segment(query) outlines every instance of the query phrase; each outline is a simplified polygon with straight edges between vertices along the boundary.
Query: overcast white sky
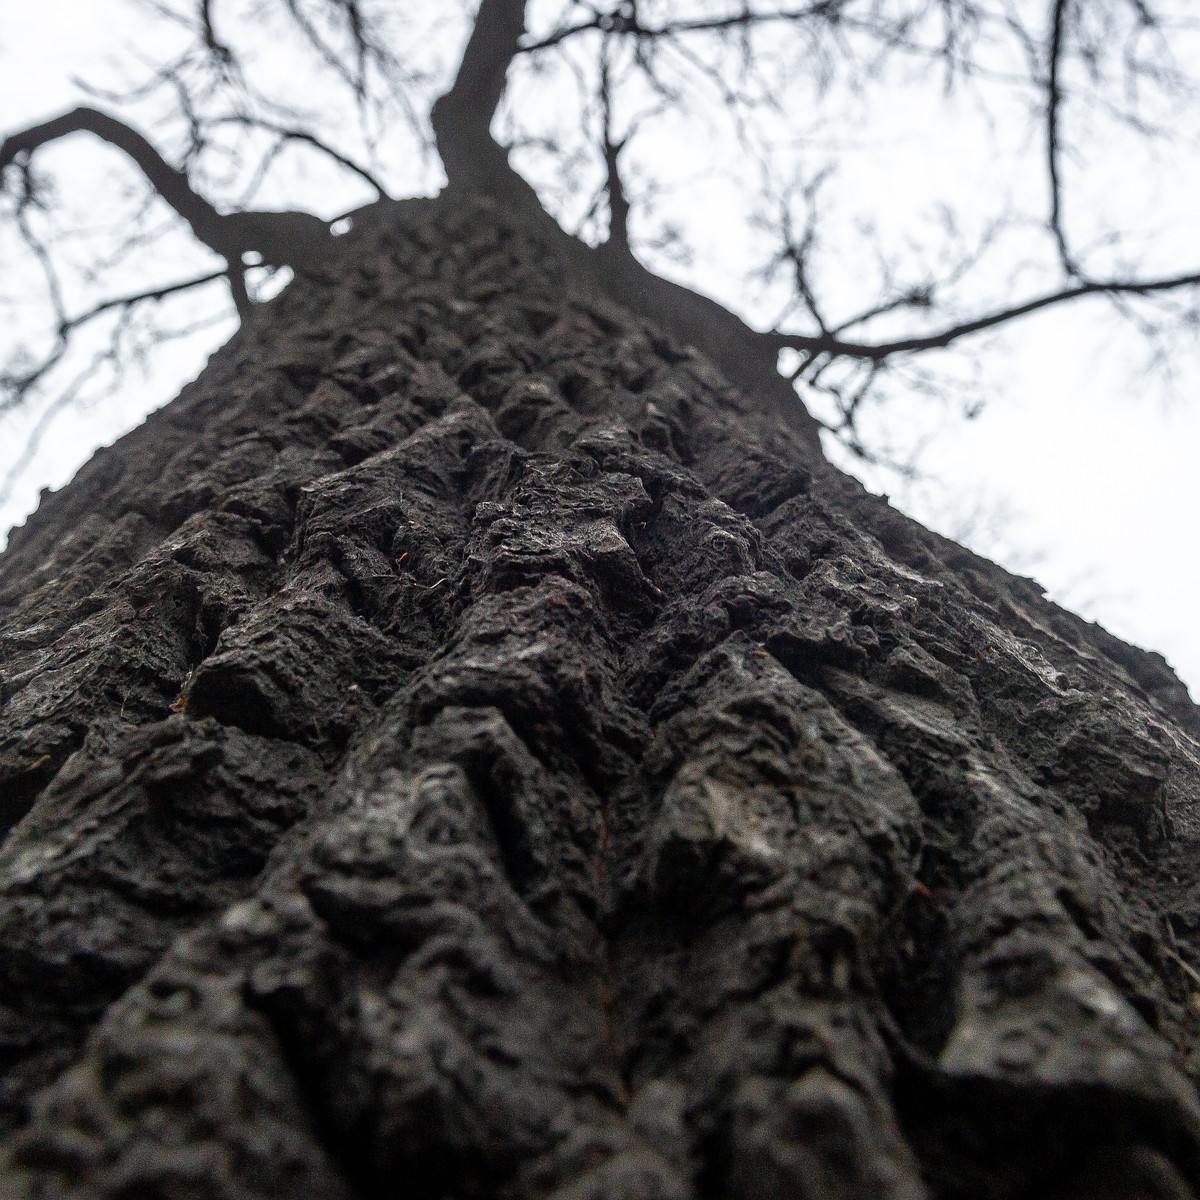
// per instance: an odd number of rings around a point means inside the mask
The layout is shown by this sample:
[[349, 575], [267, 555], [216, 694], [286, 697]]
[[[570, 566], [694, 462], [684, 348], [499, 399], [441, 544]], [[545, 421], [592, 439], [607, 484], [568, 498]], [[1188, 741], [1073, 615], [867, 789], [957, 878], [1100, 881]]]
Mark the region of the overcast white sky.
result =
[[[1095, 309], [1078, 308], [1024, 323], [1010, 335], [1001, 396], [975, 421], [948, 424], [928, 448], [921, 464], [934, 481], [892, 496], [922, 519], [953, 534], [977, 507], [1008, 513], [1000, 529], [993, 520], [976, 548], [1037, 579], [1056, 596], [1130, 641], [1161, 651], [1200, 697], [1200, 623], [1192, 612], [1200, 587], [1200, 558], [1195, 551], [1198, 515], [1194, 460], [1200, 445], [1200, 376], [1183, 377], [1173, 406], [1153, 381], [1139, 379], [1127, 358], [1098, 352], [1094, 334], [1101, 321]], [[106, 56], [127, 47], [138, 31], [127, 23], [129, 8], [117, 0], [46, 0], [35, 6], [0, 0], [0, 127], [20, 127], [79, 102], [71, 78], [94, 73]], [[83, 410], [72, 409], [55, 420], [20, 486], [0, 512], [0, 529], [7, 530], [36, 504], [38, 488], [62, 486], [96, 446], [112, 440], [170, 398], [233, 328], [225, 320], [156, 359], [149, 376], [130, 375], [116, 394]], [[0, 417], [0, 477], [14, 461], [37, 414]], [[720, 263], [699, 253], [695, 273], [716, 294], [729, 286]], [[903, 157], [885, 163], [875, 186], [890, 192], [904, 191]], [[106, 201], [102, 154], [80, 160], [97, 171], [88, 201], [101, 212]], [[1200, 246], [1180, 245], [1180, 270], [1200, 255]], [[0, 361], [13, 352], [7, 319], [0, 333]], [[711, 220], [724, 220], [714, 199]], [[928, 169], [914, 159], [912, 171]]]

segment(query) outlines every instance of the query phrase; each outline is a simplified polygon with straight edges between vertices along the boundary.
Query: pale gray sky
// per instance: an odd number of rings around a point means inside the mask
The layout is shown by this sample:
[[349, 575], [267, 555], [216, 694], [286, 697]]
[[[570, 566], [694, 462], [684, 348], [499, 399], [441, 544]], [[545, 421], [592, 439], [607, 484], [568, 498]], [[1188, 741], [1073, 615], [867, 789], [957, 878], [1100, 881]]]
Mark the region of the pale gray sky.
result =
[[[1169, 406], [1157, 381], [1138, 375], [1136, 364], [1125, 352], [1104, 353], [1105, 316], [1095, 308], [1079, 307], [1025, 322], [1011, 331], [999, 364], [998, 396], [975, 422], [949, 421], [928, 446], [921, 463], [932, 481], [892, 495], [895, 501], [945, 532], [958, 533], [972, 511], [1006, 514], [1001, 522], [985, 520], [976, 548], [1039, 580], [1057, 597], [1131, 642], [1162, 652], [1200, 697], [1200, 625], [1193, 616], [1191, 599], [1200, 593], [1200, 558], [1194, 550], [1197, 515], [1193, 460], [1200, 446], [1200, 375], [1194, 362], [1182, 362], [1177, 402]], [[10, 129], [50, 115], [80, 101], [72, 77], [101, 73], [106, 59], [138, 45], [139, 30], [122, 0], [45, 0], [36, 7], [0, 0], [0, 125]], [[36, 504], [38, 488], [63, 485], [97, 445], [111, 441], [175, 394], [234, 327], [226, 318], [151, 359], [148, 374], [131, 373], [113, 396], [66, 411], [49, 426], [40, 451], [0, 515], [0, 529], [7, 530]], [[732, 200], [717, 182], [691, 186], [684, 206], [698, 249], [691, 275], [717, 296], [737, 296], [742, 245], [729, 234]], [[892, 196], [900, 212], [907, 187], [925, 183], [931, 160], [908, 154], [880, 154], [877, 144], [861, 157], [859, 190]], [[87, 211], [100, 214], [119, 200], [111, 177], [112, 153], [89, 149], [79, 139], [59, 149], [72, 163], [62, 185], [79, 188]], [[39, 413], [0, 417], [0, 477], [16, 457]], [[205, 257], [184, 247], [161, 278], [175, 278], [204, 265]], [[20, 314], [5, 313], [0, 359], [13, 353], [12, 331], [21, 327]], [[1200, 246], [1180, 242], [1178, 268], [1200, 259]], [[897, 130], [924, 119], [920, 113], [897, 113]], [[884, 130], [879, 136], [900, 147], [902, 134]], [[892, 418], [902, 426], [907, 418], [901, 408]], [[427, 170], [413, 186], [428, 188]]]

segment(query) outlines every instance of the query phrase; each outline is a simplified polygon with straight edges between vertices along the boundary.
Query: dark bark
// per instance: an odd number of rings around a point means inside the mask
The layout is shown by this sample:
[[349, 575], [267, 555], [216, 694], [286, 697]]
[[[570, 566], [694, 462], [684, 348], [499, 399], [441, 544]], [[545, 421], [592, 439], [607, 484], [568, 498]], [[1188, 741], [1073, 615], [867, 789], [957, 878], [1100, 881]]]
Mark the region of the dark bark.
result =
[[918, 527], [814, 459], [808, 439], [650, 324], [583, 285], [546, 238], [494, 204], [445, 201], [379, 205], [336, 245], [340, 259], [264, 307], [186, 392], [43, 503], [0, 562], [3, 686], [0, 729], [0, 1025], [3, 1197], [885, 1197], [1193, 1197], [1200, 1166], [1196, 1047], [1200, 976], [1200, 720], [1166, 665], [1045, 602], [1038, 589]]

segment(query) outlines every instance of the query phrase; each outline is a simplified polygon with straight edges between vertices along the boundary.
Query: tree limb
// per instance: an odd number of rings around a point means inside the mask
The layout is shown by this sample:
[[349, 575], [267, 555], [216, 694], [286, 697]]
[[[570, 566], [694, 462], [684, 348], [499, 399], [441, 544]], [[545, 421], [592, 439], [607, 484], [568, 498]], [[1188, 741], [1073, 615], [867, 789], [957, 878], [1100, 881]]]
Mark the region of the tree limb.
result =
[[1057, 247], [1060, 261], [1065, 271], [1072, 277], [1079, 277], [1080, 272], [1069, 250], [1063, 224], [1062, 197], [1060, 126], [1060, 112], [1062, 103], [1061, 70], [1066, 31], [1065, 26], [1070, 0], [1053, 0], [1046, 95], [1046, 149], [1050, 196], [1049, 226]]
[[202, 27], [204, 44], [214, 57], [223, 63], [232, 63], [234, 57], [229, 47], [216, 34], [213, 18], [212, 7], [212, 0], [201, 0], [198, 13]]
[[611, 67], [607, 38], [601, 57], [601, 98], [603, 118], [603, 149], [606, 168], [606, 184], [609, 212], [609, 244], [627, 254], [631, 253], [629, 241], [628, 220], [631, 207], [620, 175], [619, 159], [626, 140], [615, 141], [613, 129], [613, 108], [611, 86]]
[[835, 19], [846, 6], [846, 0], [819, 0], [804, 7], [755, 12], [745, 5], [736, 13], [718, 17], [669, 20], [655, 26], [642, 25], [635, 14], [626, 14], [619, 11], [596, 13], [588, 20], [560, 28], [539, 41], [522, 46], [521, 53], [532, 53], [554, 47], [579, 34], [592, 31], [617, 34], [629, 34], [642, 38], [652, 39], [690, 33], [717, 33], [772, 22], [786, 22], [815, 18]]
[[231, 269], [231, 280], [246, 254], [259, 253], [266, 264], [312, 270], [322, 263], [332, 238], [326, 222], [311, 214], [300, 212], [239, 212], [224, 214], [192, 188], [186, 175], [168, 164], [154, 146], [139, 132], [113, 116], [89, 107], [80, 107], [41, 124], [8, 136], [0, 145], [0, 170], [52, 141], [79, 132], [89, 132], [125, 152], [141, 170], [155, 191], [186, 221], [199, 241], [226, 260]]
[[490, 124], [503, 93], [507, 69], [519, 49], [519, 40], [525, 29], [525, 0], [482, 0], [453, 85], [433, 106], [431, 120], [443, 165], [451, 182], [474, 179], [508, 169], [504, 151], [491, 139]]
[[357, 175], [375, 190], [378, 197], [387, 199], [388, 193], [382, 182], [369, 170], [340, 152], [310, 131], [291, 127], [274, 121], [242, 114], [233, 114], [213, 121], [213, 125], [233, 125], [261, 130], [275, 135], [283, 141], [297, 141], [313, 147], [347, 170]]
[[12, 494], [14, 486], [36, 455], [47, 430], [60, 413], [71, 406], [76, 400], [81, 388], [105, 360], [109, 358], [111, 351], [102, 351], [93, 358], [89, 366], [46, 406], [26, 438], [20, 453], [0, 479], [0, 504], [7, 504]]
[[1200, 272], [1151, 280], [1102, 280], [1086, 282], [1032, 299], [1022, 303], [944, 328], [938, 332], [874, 344], [843, 340], [834, 333], [814, 335], [792, 334], [778, 331], [763, 335], [777, 349], [790, 349], [880, 362], [895, 355], [944, 348], [963, 337], [999, 326], [1037, 311], [1088, 296], [1150, 295], [1200, 285]]
[[185, 174], [171, 167], [145, 137], [128, 125], [110, 115], [89, 107], [80, 107], [41, 124], [11, 135], [0, 144], [0, 170], [12, 163], [19, 154], [29, 155], [47, 143], [77, 132], [89, 132], [121, 150], [133, 160], [159, 195], [187, 222], [199, 240], [227, 259], [239, 257], [244, 248], [231, 243], [222, 215], [212, 204], [193, 190]]
[[[60, 302], [56, 302], [58, 322], [55, 331], [55, 344], [39, 364], [18, 376], [6, 375], [0, 376], [0, 390], [11, 394], [0, 396], [0, 413], [7, 411], [20, 403], [63, 359], [69, 344], [69, 337], [77, 329], [104, 314], [118, 309], [127, 311], [144, 302], [157, 302], [175, 294], [213, 282], [226, 276], [226, 270], [216, 270], [193, 278], [109, 299], [71, 317], [66, 316]], [[239, 312], [244, 318], [246, 314], [239, 305]], [[238, 270], [237, 275], [240, 284], [242, 274]]]
[[156, 302], [174, 294], [200, 286], [224, 277], [227, 272], [220, 270], [216, 270], [199, 276], [135, 293], [118, 296], [102, 302], [66, 321], [60, 329], [60, 333], [66, 333], [105, 313], [118, 308], [127, 308], [142, 302], [152, 301]]

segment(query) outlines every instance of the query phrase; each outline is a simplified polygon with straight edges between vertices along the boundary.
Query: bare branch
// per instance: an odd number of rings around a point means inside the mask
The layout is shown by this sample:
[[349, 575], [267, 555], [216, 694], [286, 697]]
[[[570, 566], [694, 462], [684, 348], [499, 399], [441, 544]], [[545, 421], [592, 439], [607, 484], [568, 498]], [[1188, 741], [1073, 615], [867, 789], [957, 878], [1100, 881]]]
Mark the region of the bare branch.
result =
[[690, 33], [719, 33], [774, 22], [788, 22], [816, 18], [834, 18], [846, 7], [848, 0], [820, 0], [808, 6], [757, 12], [745, 5], [739, 12], [720, 17], [667, 21], [654, 26], [640, 24], [635, 7], [631, 11], [622, 5], [613, 11], [595, 13], [591, 19], [561, 28], [539, 40], [519, 47], [522, 53], [533, 53], [551, 48], [581, 34], [594, 31], [610, 34], [629, 34], [648, 39], [661, 38]]
[[[57, 320], [54, 346], [37, 365], [27, 369], [19, 375], [6, 374], [0, 377], [0, 391], [8, 395], [0, 395], [0, 412], [8, 411], [18, 406], [65, 356], [71, 334], [82, 326], [107, 313], [118, 310], [127, 312], [142, 303], [156, 302], [226, 277], [226, 270], [217, 270], [190, 279], [108, 299], [72, 317], [67, 317], [61, 308], [61, 302], [56, 302]], [[237, 271], [239, 281], [242, 273]]]
[[0, 504], [6, 504], [11, 496], [14, 487], [34, 458], [48, 429], [59, 414], [75, 402], [83, 386], [94, 374], [103, 362], [111, 360], [111, 350], [97, 354], [86, 369], [73, 380], [43, 411], [26, 438], [20, 454], [0, 479]]
[[76, 132], [89, 132], [126, 153], [140, 169], [159, 195], [189, 224], [197, 238], [223, 257], [236, 259], [244, 248], [230, 244], [223, 217], [212, 204], [192, 189], [186, 175], [170, 166], [144, 136], [128, 125], [110, 115], [89, 107], [80, 107], [49, 121], [9, 136], [0, 145], [0, 171], [21, 156], [27, 156], [48, 143]]
[[519, 50], [519, 40], [525, 29], [525, 0], [482, 0], [453, 85], [433, 106], [431, 120], [446, 173], [451, 182], [483, 178], [508, 169], [502, 149], [493, 141], [490, 132], [492, 118], [503, 94], [508, 67]]
[[[147, 352], [155, 345], [189, 336], [213, 322], [213, 314], [173, 330], [154, 329], [147, 331], [146, 343], [129, 345], [128, 338], [138, 332], [134, 319], [136, 306], [144, 300], [157, 300], [209, 281], [203, 278], [184, 282], [141, 295], [126, 297], [101, 306], [77, 319], [79, 324], [104, 311], [119, 309], [119, 316], [112, 330], [108, 346], [95, 354], [89, 365], [70, 382], [43, 410], [26, 436], [20, 453], [0, 479], [0, 505], [7, 503], [16, 484], [34, 459], [49, 428], [59, 415], [78, 401], [84, 388], [91, 383], [104, 365], [110, 369], [112, 378], [101, 394], [110, 395], [119, 387], [124, 377], [125, 364], [131, 360], [144, 363]], [[224, 312], [215, 314], [215, 320], [225, 320]]]
[[225, 277], [226, 271], [216, 270], [199, 276], [135, 293], [118, 296], [102, 302], [83, 312], [65, 321], [60, 328], [60, 332], [67, 333], [105, 313], [118, 308], [128, 308], [144, 302], [156, 302], [184, 291], [198, 287]]
[[883, 361], [895, 355], [944, 348], [966, 336], [991, 329], [1038, 311], [1089, 296], [1146, 296], [1200, 286], [1200, 272], [1151, 280], [1109, 280], [1089, 281], [1032, 299], [1023, 303], [953, 325], [934, 333], [875, 344], [846, 341], [832, 334], [808, 335], [773, 332], [763, 335], [778, 349], [788, 348], [815, 353], [876, 361]]
[[216, 33], [213, 20], [213, 0], [200, 0], [199, 14], [202, 27], [204, 44], [216, 60], [226, 63], [232, 63], [234, 57], [229, 46], [220, 40]]
[[601, 69], [600, 80], [603, 132], [603, 149], [606, 168], [607, 190], [609, 213], [609, 245], [626, 253], [630, 253], [628, 223], [630, 204], [620, 175], [619, 158], [626, 141], [614, 141], [613, 124], [613, 108], [610, 47], [606, 38], [601, 58]]
[[223, 215], [209, 201], [193, 190], [185, 174], [170, 166], [143, 135], [117, 118], [92, 108], [82, 107], [6, 138], [0, 146], [0, 171], [20, 158], [25, 159], [43, 145], [76, 132], [89, 132], [124, 151], [137, 165], [158, 194], [186, 221], [198, 239], [233, 266], [240, 267], [245, 254], [257, 252], [266, 263], [310, 270], [319, 267], [332, 240], [327, 223], [312, 214], [300, 212], [237, 212]]
[[236, 125], [246, 128], [252, 128], [273, 134], [284, 141], [300, 142], [313, 147], [344, 168], [357, 175], [373, 188], [379, 198], [389, 198], [389, 193], [381, 181], [372, 172], [335, 149], [310, 131], [289, 127], [276, 122], [246, 114], [236, 114], [213, 120], [212, 125]]
[[1063, 98], [1061, 76], [1068, 12], [1072, 0], [1053, 0], [1045, 112], [1046, 126], [1046, 149], [1050, 196], [1049, 226], [1057, 247], [1061, 264], [1070, 277], [1077, 278], [1081, 275], [1069, 250], [1063, 223], [1062, 197], [1060, 119]]
[[850, 328], [861, 325], [881, 316], [905, 309], [928, 309], [932, 302], [931, 289], [918, 287], [883, 301], [840, 322], [831, 332], [839, 334]]

